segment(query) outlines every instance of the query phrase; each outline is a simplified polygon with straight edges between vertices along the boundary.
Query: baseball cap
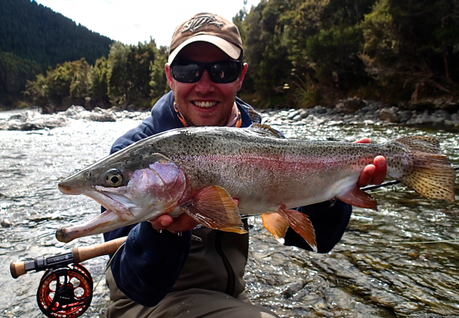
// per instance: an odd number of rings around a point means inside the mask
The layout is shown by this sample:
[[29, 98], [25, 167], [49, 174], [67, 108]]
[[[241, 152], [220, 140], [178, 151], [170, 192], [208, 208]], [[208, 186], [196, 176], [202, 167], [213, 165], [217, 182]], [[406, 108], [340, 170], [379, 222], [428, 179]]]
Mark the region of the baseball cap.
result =
[[239, 31], [236, 25], [220, 16], [210, 13], [200, 13], [195, 15], [188, 20], [179, 25], [175, 30], [173, 34], [171, 44], [169, 50], [169, 54], [168, 63], [171, 64], [182, 49], [192, 43], [201, 41], [210, 43], [216, 46], [233, 59], [237, 59], [241, 54], [243, 50], [242, 46], [242, 42]]

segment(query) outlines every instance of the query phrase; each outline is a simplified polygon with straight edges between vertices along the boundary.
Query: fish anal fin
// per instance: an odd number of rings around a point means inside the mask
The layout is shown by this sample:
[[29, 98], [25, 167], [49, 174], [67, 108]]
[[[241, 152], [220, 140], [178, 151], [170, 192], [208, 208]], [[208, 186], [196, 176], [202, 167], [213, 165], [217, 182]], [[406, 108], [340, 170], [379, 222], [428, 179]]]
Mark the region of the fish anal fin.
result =
[[377, 210], [377, 202], [372, 196], [365, 192], [361, 190], [356, 186], [357, 187], [352, 188], [348, 191], [344, 193], [337, 196], [337, 198], [346, 203], [355, 206], [365, 208], [369, 208], [375, 210]]
[[282, 217], [279, 213], [263, 213], [262, 216], [261, 214], [264, 227], [277, 239], [282, 239], [284, 238], [289, 225], [286, 219]]
[[226, 190], [218, 186], [210, 186], [198, 191], [192, 199], [192, 204], [187, 206], [184, 211], [199, 223], [206, 227], [213, 229], [242, 234], [247, 233], [240, 218], [239, 211], [236, 203]]
[[314, 252], [318, 252], [317, 243], [315, 237], [315, 231], [313, 226], [307, 215], [304, 214], [296, 210], [290, 210], [285, 208], [285, 206], [281, 206], [278, 210], [277, 213], [285, 219], [286, 219], [290, 227], [298, 234], [307, 242]]

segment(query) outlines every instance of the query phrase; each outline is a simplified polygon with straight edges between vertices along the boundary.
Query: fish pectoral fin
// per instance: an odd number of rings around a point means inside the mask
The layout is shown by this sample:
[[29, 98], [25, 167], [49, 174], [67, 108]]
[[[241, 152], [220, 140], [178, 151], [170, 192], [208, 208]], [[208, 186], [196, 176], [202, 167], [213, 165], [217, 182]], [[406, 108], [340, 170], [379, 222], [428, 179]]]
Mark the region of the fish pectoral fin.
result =
[[154, 153], [150, 155], [149, 160], [150, 161], [154, 163], [158, 162], [159, 163], [172, 163], [172, 162], [169, 158], [164, 155], [160, 153]]
[[314, 252], [318, 252], [317, 244], [315, 236], [315, 231], [313, 226], [307, 215], [295, 210], [286, 209], [285, 206], [281, 206], [277, 212], [281, 216], [288, 222], [289, 226], [307, 242]]
[[213, 229], [242, 234], [247, 233], [240, 218], [239, 211], [236, 203], [226, 190], [218, 186], [209, 186], [199, 191], [192, 199], [192, 204], [186, 207], [185, 212], [199, 223], [206, 227]]
[[372, 196], [365, 192], [361, 190], [356, 186], [348, 191], [337, 196], [337, 198], [346, 203], [355, 206], [365, 208], [369, 208], [375, 210], [377, 210], [377, 202]]
[[264, 227], [277, 239], [279, 240], [284, 238], [287, 230], [289, 226], [287, 220], [278, 213], [264, 213], [261, 215]]

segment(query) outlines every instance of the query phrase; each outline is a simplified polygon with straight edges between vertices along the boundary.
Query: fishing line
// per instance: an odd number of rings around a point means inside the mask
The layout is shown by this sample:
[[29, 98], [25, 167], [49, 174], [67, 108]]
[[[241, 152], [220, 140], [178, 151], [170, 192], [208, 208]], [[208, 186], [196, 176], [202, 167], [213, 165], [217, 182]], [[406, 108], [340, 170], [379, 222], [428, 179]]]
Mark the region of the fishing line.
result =
[[[104, 274], [106, 274], [106, 273], [110, 267], [112, 261], [117, 254], [120, 250], [126, 243], [126, 241], [124, 241], [118, 248], [110, 258], [107, 263], [105, 267]], [[102, 280], [104, 276], [105, 275], [101, 275], [93, 290], [95, 291]]]

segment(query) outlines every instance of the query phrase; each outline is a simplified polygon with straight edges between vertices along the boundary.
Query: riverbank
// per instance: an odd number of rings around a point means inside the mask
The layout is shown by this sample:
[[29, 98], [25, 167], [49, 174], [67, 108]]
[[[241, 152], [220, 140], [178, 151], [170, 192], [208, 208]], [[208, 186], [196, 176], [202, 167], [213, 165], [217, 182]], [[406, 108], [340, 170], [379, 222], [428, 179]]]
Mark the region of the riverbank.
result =
[[[312, 124], [345, 125], [361, 124], [374, 125], [401, 125], [424, 126], [433, 126], [437, 128], [459, 128], [459, 103], [448, 101], [422, 102], [396, 106], [392, 106], [375, 101], [363, 100], [359, 98], [350, 98], [339, 101], [333, 108], [318, 105], [308, 109], [291, 109], [285, 110], [263, 109], [259, 110], [266, 124], [279, 125], [307, 125]], [[5, 112], [13, 114], [9, 116], [0, 116], [0, 130], [31, 130], [50, 129], [67, 126], [73, 120], [109, 122], [125, 119], [144, 119], [150, 112], [121, 110], [117, 107], [106, 109], [96, 108], [91, 111], [87, 111], [81, 106], [73, 106], [65, 111], [52, 114], [43, 114], [37, 109], [32, 110]]]
[[391, 106], [379, 102], [364, 100], [357, 98], [349, 98], [338, 102], [333, 108], [328, 108], [320, 105], [307, 109], [293, 109], [281, 111], [277, 110], [262, 110], [263, 117], [267, 119], [269, 124], [285, 124], [302, 125], [314, 123], [319, 124], [339, 125], [348, 124], [388, 125], [403, 124], [410, 125], [431, 126], [453, 128], [459, 128], [459, 112], [457, 108], [459, 105], [452, 103], [440, 103], [433, 108], [426, 108], [426, 105], [421, 103], [416, 106], [414, 104], [398, 106]]

